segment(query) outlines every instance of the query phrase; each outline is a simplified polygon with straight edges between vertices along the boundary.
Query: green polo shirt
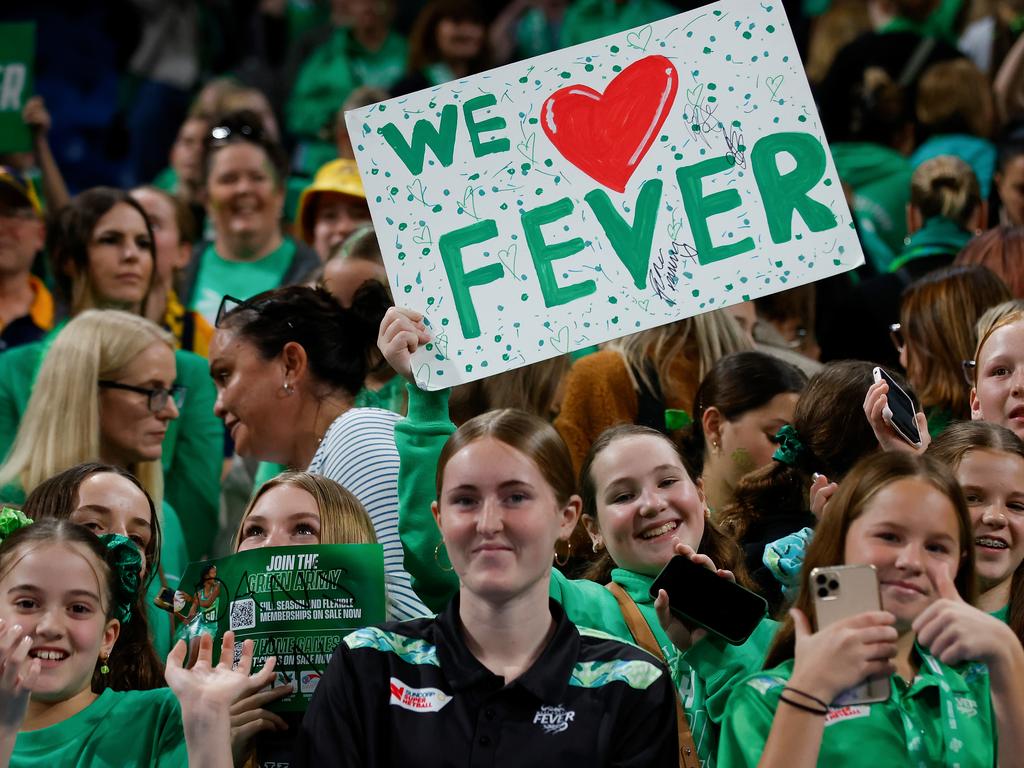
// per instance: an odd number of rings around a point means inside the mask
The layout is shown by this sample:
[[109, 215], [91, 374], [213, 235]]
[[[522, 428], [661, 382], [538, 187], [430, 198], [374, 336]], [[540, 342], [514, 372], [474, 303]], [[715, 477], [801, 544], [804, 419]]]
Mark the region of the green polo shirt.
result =
[[[991, 768], [996, 765], [997, 727], [991, 701], [987, 666], [973, 662], [951, 669], [919, 647], [915, 648], [921, 664], [917, 677], [909, 684], [897, 675], [891, 678], [892, 694], [885, 703], [832, 708], [827, 716], [817, 766], [832, 768], [872, 765], [877, 766]], [[770, 731], [780, 695], [793, 670], [792, 659], [775, 668], [749, 677], [735, 688], [726, 707], [719, 743], [719, 768], [738, 768], [758, 765]]]

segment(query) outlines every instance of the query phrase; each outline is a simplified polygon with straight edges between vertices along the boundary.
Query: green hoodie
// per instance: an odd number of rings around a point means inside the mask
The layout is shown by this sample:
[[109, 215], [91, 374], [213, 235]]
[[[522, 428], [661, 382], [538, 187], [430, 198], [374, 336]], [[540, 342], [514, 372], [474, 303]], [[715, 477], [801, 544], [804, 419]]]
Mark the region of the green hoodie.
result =
[[889, 264], [902, 249], [906, 230], [906, 208], [910, 198], [910, 185], [913, 169], [908, 159], [891, 148], [872, 143], [838, 142], [830, 146], [839, 177], [853, 189], [853, 212], [862, 234], [862, 241], [870, 261], [880, 274], [888, 271]]
[[[452, 570], [444, 570], [434, 555], [442, 542], [430, 508], [435, 496], [435, 476], [440, 452], [455, 428], [448, 416], [448, 390], [425, 392], [408, 385], [408, 417], [396, 423], [395, 434], [400, 460], [398, 484], [399, 500], [399, 531], [405, 556], [404, 563], [417, 594], [430, 609], [438, 613], [458, 590], [459, 580]], [[765, 618], [745, 644], [736, 647], [708, 637], [681, 654], [660, 626], [649, 591], [654, 577], [616, 568], [612, 573], [612, 581], [623, 587], [640, 609], [664, 654], [685, 707], [701, 763], [706, 768], [714, 768], [717, 737], [713, 724], [720, 722], [732, 685], [746, 675], [761, 668], [778, 623]], [[575, 624], [603, 631], [623, 641], [634, 642], [614, 595], [603, 586], [590, 580], [572, 580], [552, 568], [550, 592]]]

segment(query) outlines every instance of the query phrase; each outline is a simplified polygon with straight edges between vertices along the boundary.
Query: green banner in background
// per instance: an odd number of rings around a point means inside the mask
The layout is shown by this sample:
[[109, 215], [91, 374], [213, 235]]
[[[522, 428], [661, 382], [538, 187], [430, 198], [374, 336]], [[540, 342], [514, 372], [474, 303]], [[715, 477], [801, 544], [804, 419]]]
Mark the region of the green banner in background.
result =
[[33, 92], [33, 76], [35, 41], [35, 23], [0, 24], [0, 153], [31, 151], [31, 136], [22, 119], [21, 113], [25, 103]]
[[268, 657], [277, 656], [278, 682], [294, 682], [295, 693], [270, 707], [279, 712], [304, 711], [336, 646], [351, 630], [386, 621], [383, 552], [380, 544], [344, 544], [261, 548], [189, 565], [174, 596], [174, 615], [186, 624], [178, 629], [178, 638], [188, 637], [194, 659], [199, 633], [214, 634], [214, 660], [219, 657], [220, 639], [228, 629], [236, 632], [236, 660], [245, 638], [255, 641], [254, 670], [262, 667]]

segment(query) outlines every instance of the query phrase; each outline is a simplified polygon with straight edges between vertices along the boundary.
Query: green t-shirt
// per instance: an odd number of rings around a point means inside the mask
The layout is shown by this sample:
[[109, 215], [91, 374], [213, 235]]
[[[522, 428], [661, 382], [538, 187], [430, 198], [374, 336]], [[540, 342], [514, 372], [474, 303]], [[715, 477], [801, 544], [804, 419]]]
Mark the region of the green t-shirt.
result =
[[86, 709], [61, 723], [45, 728], [18, 734], [10, 764], [11, 768], [84, 768], [162, 766], [180, 768], [188, 763], [179, 704], [171, 691], [165, 688], [147, 691], [115, 692], [107, 689]]
[[1009, 624], [1009, 604], [1008, 604], [996, 611], [991, 614], [994, 618], [996, 618], [1005, 624]]
[[203, 316], [213, 326], [221, 300], [226, 294], [242, 300], [279, 286], [292, 263], [296, 250], [294, 242], [286, 236], [279, 247], [263, 258], [253, 261], [229, 261], [220, 256], [211, 242], [202, 253], [190, 308]]
[[[869, 765], [884, 766], [990, 768], [996, 765], [997, 726], [991, 703], [988, 668], [976, 661], [954, 668], [944, 665], [919, 647], [915, 648], [921, 663], [917, 677], [909, 684], [895, 674], [891, 679], [892, 693], [887, 702], [832, 708], [827, 716], [817, 766], [839, 768]], [[749, 677], [734, 688], [727, 705], [719, 739], [719, 768], [746, 768], [758, 765], [779, 703], [779, 698], [792, 673], [792, 659], [775, 668]]]

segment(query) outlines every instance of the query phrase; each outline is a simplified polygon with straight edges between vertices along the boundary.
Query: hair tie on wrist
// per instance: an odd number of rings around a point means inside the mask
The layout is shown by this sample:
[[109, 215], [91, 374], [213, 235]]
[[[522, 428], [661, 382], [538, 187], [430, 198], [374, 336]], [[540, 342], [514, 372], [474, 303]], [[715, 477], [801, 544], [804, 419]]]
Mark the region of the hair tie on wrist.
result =
[[118, 534], [105, 534], [98, 537], [108, 551], [107, 561], [114, 573], [115, 591], [112, 597], [114, 605], [113, 615], [122, 624], [126, 624], [131, 620], [133, 608], [138, 595], [141, 581], [141, 571], [143, 559], [137, 545], [129, 539]]
[[828, 708], [819, 709], [815, 707], [809, 706], [786, 697], [783, 693], [779, 698], [780, 701], [800, 710], [822, 716], [828, 714]]
[[26, 516], [20, 509], [4, 506], [0, 511], [0, 544], [14, 532], [35, 522]]
[[805, 698], [816, 703], [827, 711], [828, 705], [826, 702], [819, 698], [810, 694], [787, 685], [783, 690], [785, 692], [789, 692]]
[[792, 425], [787, 424], [780, 427], [774, 439], [778, 446], [773, 454], [771, 459], [795, 468], [807, 454], [807, 448], [801, 440], [797, 431]]

